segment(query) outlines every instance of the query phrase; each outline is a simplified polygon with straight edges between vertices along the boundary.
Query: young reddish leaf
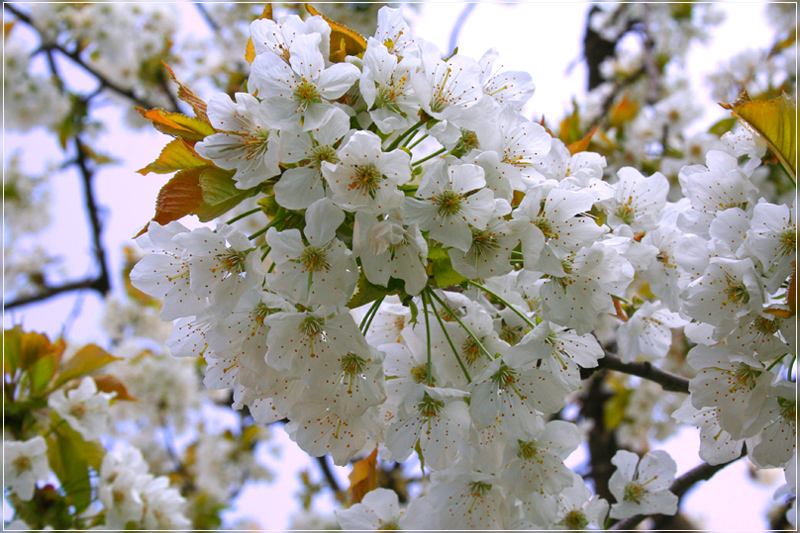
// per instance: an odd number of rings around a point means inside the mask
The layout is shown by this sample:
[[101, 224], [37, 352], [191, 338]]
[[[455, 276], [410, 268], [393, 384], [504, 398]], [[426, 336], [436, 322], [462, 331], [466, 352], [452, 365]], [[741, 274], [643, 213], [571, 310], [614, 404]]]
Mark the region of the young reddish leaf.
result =
[[609, 120], [612, 126], [618, 128], [634, 118], [638, 113], [639, 109], [639, 105], [638, 101], [630, 99], [628, 94], [625, 94], [620, 102], [612, 108]]
[[246, 43], [245, 58], [248, 63], [252, 63], [256, 56], [255, 47], [251, 36]]
[[135, 109], [145, 118], [152, 121], [155, 128], [168, 135], [181, 138], [193, 143], [203, 140], [207, 136], [216, 133], [211, 125], [198, 118], [190, 117], [180, 113], [173, 113], [160, 109], [145, 110], [138, 107]]
[[165, 146], [156, 160], [145, 167], [136, 172], [145, 175], [151, 172], [163, 174], [209, 165], [209, 162], [200, 157], [195, 151], [191, 145], [182, 139], [178, 138], [171, 141]]
[[360, 503], [365, 495], [369, 492], [377, 488], [377, 446], [370, 455], [364, 459], [354, 463], [353, 469], [349, 475], [350, 485], [348, 489], [348, 493], [351, 505]]
[[18, 325], [11, 329], [4, 330], [3, 342], [4, 372], [8, 374], [14, 374], [17, 368], [24, 371], [30, 368], [42, 358], [51, 357], [57, 368], [66, 346], [64, 341], [60, 340], [55, 343], [51, 343], [47, 335], [35, 332], [26, 332]]
[[8, 36], [13, 28], [16, 22], [17, 21], [13, 20], [12, 21], [4, 23], [4, 41]]
[[199, 180], [203, 167], [198, 167], [193, 169], [183, 170], [176, 173], [159, 192], [156, 204], [156, 212], [153, 220], [162, 225], [181, 218], [195, 211], [201, 205], [203, 200]]
[[752, 101], [745, 90], [739, 97], [732, 105], [720, 104], [723, 108], [728, 109], [731, 113], [764, 138], [772, 151], [792, 178], [796, 181], [796, 155], [797, 151], [796, 132], [796, 102], [784, 93], [780, 97], [766, 101]]
[[54, 384], [54, 388], [57, 388], [69, 381], [73, 379], [85, 376], [107, 364], [120, 359], [111, 355], [100, 347], [94, 344], [88, 344], [76, 352], [63, 366]]
[[573, 112], [562, 120], [559, 125], [559, 139], [567, 145], [580, 140], [581, 136], [579, 108], [576, 100], [573, 98], [572, 104], [573, 108]]
[[207, 104], [187, 87], [177, 79], [172, 69], [166, 62], [162, 61], [162, 63], [169, 73], [173, 81], [179, 86], [178, 93], [178, 97], [190, 105], [199, 119], [210, 124], [207, 114]]
[[125, 385], [116, 376], [109, 374], [93, 375], [92, 377], [99, 391], [109, 393], [116, 392], [115, 400], [137, 401], [134, 397], [130, 396]]
[[588, 150], [589, 145], [591, 141], [592, 137], [599, 127], [595, 126], [587, 135], [580, 140], [572, 143], [567, 146], [569, 150], [571, 155]]
[[[253, 41], [251, 36], [247, 41], [245, 55], [245, 59], [251, 64], [254, 60], [256, 55]], [[273, 20], [273, 12], [271, 3], [267, 3], [264, 9], [261, 14], [258, 18], [258, 20], [265, 19]]]
[[367, 43], [365, 38], [359, 33], [329, 18], [314, 8], [306, 2], [305, 7], [312, 16], [319, 15], [331, 26], [330, 49], [330, 60], [333, 62], [343, 62], [347, 55], [357, 56], [366, 52]]

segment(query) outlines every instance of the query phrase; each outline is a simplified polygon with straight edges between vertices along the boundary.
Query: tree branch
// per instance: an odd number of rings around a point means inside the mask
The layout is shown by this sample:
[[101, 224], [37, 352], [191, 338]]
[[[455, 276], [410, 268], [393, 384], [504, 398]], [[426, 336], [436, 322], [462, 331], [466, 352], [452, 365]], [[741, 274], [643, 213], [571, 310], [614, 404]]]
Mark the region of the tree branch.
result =
[[[715, 465], [711, 465], [704, 462], [675, 479], [669, 490], [681, 499], [685, 494], [699, 482], [709, 480], [718, 472], [727, 466], [746, 456], [746, 449], [743, 448], [741, 455], [735, 459], [726, 463]], [[636, 515], [619, 522], [610, 528], [614, 530], [628, 530], [635, 529], [637, 525], [652, 515]]]
[[[94, 77], [101, 86], [127, 98], [139, 106], [150, 109], [151, 108], [160, 107], [144, 98], [139, 97], [134, 93], [132, 89], [123, 87], [115, 83], [106, 76], [84, 61], [84, 60], [77, 51], [69, 51], [59, 44], [54, 42], [50, 43], [45, 43], [39, 34], [42, 41], [41, 49], [45, 51], [56, 50]], [[11, 13], [21, 21], [27, 24], [38, 33], [35, 23], [30, 16], [22, 12], [11, 4], [5, 3], [3, 8]], [[175, 112], [180, 112], [179, 108], [169, 110]]]
[[84, 199], [90, 222], [93, 250], [94, 256], [100, 271], [93, 288], [103, 295], [110, 291], [110, 277], [106, 255], [102, 240], [102, 226], [99, 216], [99, 208], [95, 200], [92, 184], [95, 173], [89, 166], [85, 147], [80, 137], [76, 136], [75, 141], [77, 166], [80, 170], [84, 192]]
[[654, 366], [649, 362], [638, 362], [624, 363], [616, 356], [605, 350], [605, 356], [598, 361], [598, 367], [581, 370], [581, 378], [586, 379], [599, 369], [607, 369], [640, 377], [659, 384], [666, 391], [684, 393], [689, 393], [689, 380], [684, 377], [661, 370]]
[[78, 281], [65, 283], [66, 284], [46, 288], [42, 291], [34, 295], [19, 298], [3, 304], [4, 311], [49, 299], [60, 294], [75, 291], [91, 289], [99, 292], [103, 294], [108, 291], [102, 290], [103, 282], [99, 276]]
[[318, 463], [328, 484], [333, 491], [335, 495], [338, 495], [343, 491], [339, 485], [338, 481], [333, 474], [327, 461], [327, 454], [322, 456], [316, 457]]

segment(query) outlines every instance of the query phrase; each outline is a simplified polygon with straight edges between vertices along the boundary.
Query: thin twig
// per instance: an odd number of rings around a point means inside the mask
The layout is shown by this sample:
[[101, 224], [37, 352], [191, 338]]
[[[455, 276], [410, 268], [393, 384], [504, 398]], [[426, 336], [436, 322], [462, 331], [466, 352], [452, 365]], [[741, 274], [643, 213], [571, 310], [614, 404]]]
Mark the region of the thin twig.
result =
[[64, 293], [81, 290], [92, 289], [101, 292], [102, 282], [99, 276], [51, 287], [48, 287], [34, 295], [23, 297], [4, 303], [3, 307], [4, 311], [42, 301]]
[[[123, 87], [117, 84], [111, 80], [92, 66], [85, 62], [78, 51], [69, 51], [57, 43], [46, 43], [42, 42], [41, 49], [45, 51], [55, 50], [62, 54], [95, 78], [101, 86], [127, 98], [139, 106], [150, 109], [151, 108], [160, 107], [144, 98], [137, 96], [132, 89]], [[35, 23], [30, 16], [22, 12], [11, 4], [5, 3], [3, 8], [11, 13], [21, 21], [25, 23], [38, 32]], [[180, 108], [174, 108], [169, 111], [179, 112]]]
[[606, 351], [604, 357], [598, 360], [598, 367], [587, 369], [582, 369], [581, 373], [581, 377], [585, 379], [591, 376], [596, 370], [603, 369], [607, 369], [640, 377], [659, 384], [666, 391], [684, 393], [689, 393], [689, 380], [684, 377], [661, 370], [654, 366], [649, 362], [638, 362], [624, 363], [616, 356]]
[[327, 482], [332, 490], [337, 494], [343, 492], [339, 485], [338, 481], [333, 474], [327, 461], [327, 455], [316, 457], [316, 459], [320, 467]]

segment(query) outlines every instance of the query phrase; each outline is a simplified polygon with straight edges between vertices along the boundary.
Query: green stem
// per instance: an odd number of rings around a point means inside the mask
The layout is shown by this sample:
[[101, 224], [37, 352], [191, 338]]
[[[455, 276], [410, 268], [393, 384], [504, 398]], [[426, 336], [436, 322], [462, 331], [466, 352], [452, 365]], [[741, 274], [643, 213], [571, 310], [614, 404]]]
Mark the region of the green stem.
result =
[[782, 361], [787, 354], [783, 354], [772, 362], [766, 369], [766, 371], [769, 371], [775, 366]]
[[[434, 315], [437, 319], [448, 343], [453, 351], [458, 363], [462, 370], [466, 378], [468, 383], [471, 383], [471, 377], [454, 344], [450, 337], [444, 324], [442, 319], [436, 311], [433, 300], [430, 300], [432, 311]], [[429, 288], [426, 288], [426, 292], [430, 290]]]
[[361, 330], [362, 334], [366, 335], [367, 328], [370, 326], [384, 298], [383, 296], [374, 302], [367, 312], [363, 318], [359, 328]]
[[513, 305], [509, 302], [494, 292], [487, 288], [471, 280], [467, 280], [467, 283], [474, 286], [479, 289], [485, 292], [493, 297], [501, 303], [512, 310], [516, 314], [526, 322], [531, 328], [535, 328], [536, 324], [526, 315], [520, 311]]
[[408, 136], [412, 134], [420, 127], [425, 123], [421, 121], [412, 126], [397, 138], [385, 151], [390, 151], [396, 149], [403, 141]]
[[411, 162], [411, 167], [419, 165], [433, 158], [442, 154], [448, 150], [445, 148], [441, 148], [441, 149], [415, 162]]
[[426, 292], [422, 292], [421, 296], [425, 318], [427, 345], [427, 352], [426, 375], [427, 384], [429, 387], [432, 383], [432, 351], [431, 344], [430, 323], [427, 306]]
[[246, 211], [232, 218], [225, 223], [229, 225], [233, 223], [246, 217], [261, 211], [260, 207]]
[[495, 359], [495, 356], [491, 354], [474, 334], [463, 322], [451, 308], [433, 291], [429, 289], [428, 294], [434, 298], [438, 302], [440, 306], [448, 312], [453, 319], [457, 321], [459, 325], [463, 328], [478, 347], [489, 359]]
[[265, 233], [269, 230], [268, 229], [283, 221], [284, 220], [283, 213], [279, 212], [276, 217], [269, 221], [269, 223], [263, 228], [257, 231], [248, 237], [249, 240], [252, 240]]
[[408, 146], [409, 151], [410, 150], [417, 146], [420, 143], [425, 139], [429, 137], [429, 134], [425, 134], [414, 142], [414, 143]]

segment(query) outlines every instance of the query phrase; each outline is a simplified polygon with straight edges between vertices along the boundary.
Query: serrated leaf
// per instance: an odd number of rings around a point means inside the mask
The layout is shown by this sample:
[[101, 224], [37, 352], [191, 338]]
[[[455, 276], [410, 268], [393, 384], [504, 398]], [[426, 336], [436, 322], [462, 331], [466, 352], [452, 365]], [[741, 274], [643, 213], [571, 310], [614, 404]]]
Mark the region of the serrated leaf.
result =
[[720, 104], [723, 108], [730, 110], [732, 114], [740, 119], [753, 130], [763, 137], [772, 151], [787, 171], [793, 180], [796, 180], [796, 155], [797, 151], [796, 134], [796, 102], [784, 93], [780, 97], [766, 101], [752, 101], [745, 91], [737, 100], [732, 105]]
[[[202, 190], [198, 179], [204, 167], [198, 167], [192, 169], [184, 170], [177, 173], [165, 184], [159, 192], [156, 203], [156, 213], [152, 220], [164, 225], [172, 221], [177, 220], [193, 212], [201, 206], [203, 202]], [[147, 232], [147, 226], [137, 235]]]
[[353, 469], [349, 475], [350, 485], [348, 489], [348, 494], [351, 506], [361, 502], [364, 496], [369, 492], [377, 488], [377, 446], [370, 455], [363, 459], [353, 464]]
[[595, 126], [588, 134], [581, 139], [570, 144], [567, 147], [571, 155], [588, 150], [592, 137], [597, 130], [599, 126]]
[[306, 2], [305, 7], [312, 16], [320, 15], [331, 27], [330, 48], [330, 58], [331, 62], [343, 62], [347, 55], [357, 56], [366, 52], [367, 43], [366, 39], [359, 33], [338, 22], [332, 20], [317, 10], [311, 5]]
[[238, 189], [233, 178], [235, 172], [221, 169], [217, 167], [208, 166], [202, 169], [199, 176], [199, 184], [201, 191], [201, 203], [193, 213], [197, 215], [200, 221], [205, 222], [212, 220], [227, 212], [240, 203], [258, 192], [258, 187], [246, 190]]
[[93, 375], [92, 378], [95, 381], [98, 391], [109, 393], [116, 393], [114, 400], [137, 401], [134, 397], [130, 396], [124, 383], [115, 376], [110, 374]]
[[145, 167], [136, 171], [141, 174], [145, 175], [151, 172], [161, 174], [165, 174], [188, 169], [209, 165], [209, 162], [201, 158], [188, 143], [178, 137], [169, 142], [164, 148], [156, 160]]
[[54, 384], [54, 388], [58, 388], [70, 380], [85, 376], [98, 369], [112, 362], [121, 359], [111, 355], [100, 347], [94, 344], [88, 344], [76, 352], [63, 366]]
[[184, 139], [190, 142], [197, 142], [202, 140], [207, 136], [215, 133], [214, 128], [209, 124], [198, 118], [192, 117], [179, 113], [174, 113], [166, 111], [162, 109], [155, 109], [147, 110], [137, 107], [136, 110], [145, 118], [152, 122], [154, 127], [165, 134]]
[[169, 65], [162, 60], [162, 64], [166, 68], [170, 75], [172, 80], [179, 86], [178, 93], [179, 98], [190, 105], [198, 118], [199, 119], [211, 125], [207, 115], [207, 104], [192, 91], [177, 79], [173, 71]]

